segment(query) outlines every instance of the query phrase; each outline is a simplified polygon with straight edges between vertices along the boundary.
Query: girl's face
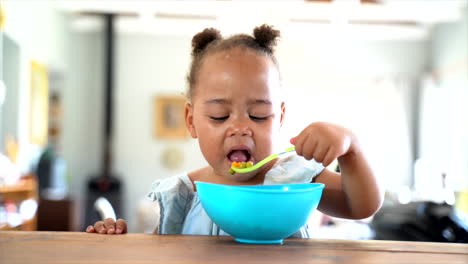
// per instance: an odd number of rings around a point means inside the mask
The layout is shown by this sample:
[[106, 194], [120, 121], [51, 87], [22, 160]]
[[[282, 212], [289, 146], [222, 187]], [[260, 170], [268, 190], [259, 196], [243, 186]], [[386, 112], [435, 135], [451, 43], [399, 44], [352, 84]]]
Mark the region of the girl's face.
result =
[[255, 163], [266, 157], [272, 153], [274, 139], [282, 123], [284, 115], [284, 105], [280, 97], [280, 82], [278, 70], [269, 57], [258, 54], [248, 49], [235, 48], [230, 50], [214, 53], [205, 58], [198, 73], [198, 77], [191, 104], [187, 104], [186, 111], [186, 122], [192, 137], [198, 139], [201, 151], [208, 163], [214, 170], [214, 174], [236, 181], [247, 181], [256, 176], [258, 172], [229, 174], [229, 169], [233, 161], [251, 161]]

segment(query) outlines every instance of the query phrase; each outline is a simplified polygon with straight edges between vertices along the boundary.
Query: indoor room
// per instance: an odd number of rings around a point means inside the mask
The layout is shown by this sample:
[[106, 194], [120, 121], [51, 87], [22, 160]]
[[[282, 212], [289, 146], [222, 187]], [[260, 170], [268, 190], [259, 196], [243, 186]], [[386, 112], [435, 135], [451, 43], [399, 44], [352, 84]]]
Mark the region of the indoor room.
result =
[[[166, 212], [152, 195], [153, 183], [178, 175], [189, 175], [192, 170], [209, 165], [200, 149], [199, 140], [186, 123], [193, 36], [207, 28], [215, 28], [225, 38], [237, 34], [253, 35], [254, 28], [266, 24], [280, 31], [275, 53], [285, 117], [268, 154], [281, 152], [310, 125], [324, 122], [338, 124], [355, 135], [384, 197], [377, 211], [369, 215], [347, 219], [313, 209], [306, 221], [310, 239], [336, 239], [366, 241], [382, 240], [451, 243], [468, 243], [468, 2], [463, 0], [339, 0], [263, 1], [220, 0], [200, 1], [136, 1], [0, 0], [0, 231], [61, 231], [86, 233], [87, 227], [107, 218], [125, 219], [127, 233], [155, 233]], [[318, 163], [334, 174], [346, 173], [350, 170], [340, 162], [345, 158], [335, 157], [329, 164]], [[269, 211], [282, 211], [281, 203], [270, 202]]]

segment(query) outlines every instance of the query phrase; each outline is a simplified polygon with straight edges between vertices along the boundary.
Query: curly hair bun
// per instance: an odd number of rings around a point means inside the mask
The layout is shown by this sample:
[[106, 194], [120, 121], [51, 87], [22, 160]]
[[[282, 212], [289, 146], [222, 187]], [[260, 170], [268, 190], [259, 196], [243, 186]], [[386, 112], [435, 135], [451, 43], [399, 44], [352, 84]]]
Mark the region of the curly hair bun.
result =
[[214, 41], [222, 38], [220, 31], [216, 29], [212, 28], [206, 28], [201, 32], [197, 33], [192, 39], [192, 55], [194, 56], [198, 54], [204, 50], [208, 45], [209, 44]]
[[274, 50], [277, 44], [278, 39], [280, 36], [280, 31], [275, 29], [271, 26], [264, 24], [260, 26], [255, 28], [253, 32], [253, 35], [255, 39], [259, 45], [267, 50], [268, 52], [273, 53]]

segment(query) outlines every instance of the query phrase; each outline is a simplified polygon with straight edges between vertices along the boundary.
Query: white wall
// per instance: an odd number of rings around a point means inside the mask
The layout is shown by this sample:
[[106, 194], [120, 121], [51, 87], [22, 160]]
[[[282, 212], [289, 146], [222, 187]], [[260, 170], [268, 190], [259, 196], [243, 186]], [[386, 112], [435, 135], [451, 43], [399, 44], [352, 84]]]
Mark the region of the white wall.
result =
[[324, 120], [338, 123], [351, 128], [358, 134], [378, 175], [388, 187], [395, 188], [399, 186], [412, 184], [413, 137], [415, 109], [412, 104], [417, 86], [417, 77], [425, 70], [427, 46], [424, 41], [390, 42], [362, 42], [342, 41], [345, 45], [335, 43], [297, 42], [293, 43], [284, 40], [279, 53], [281, 57], [284, 85], [289, 94], [291, 108], [287, 116], [294, 119], [285, 129], [295, 134], [311, 121]]
[[64, 56], [66, 58], [67, 40], [64, 36], [64, 31], [67, 24], [63, 22], [65, 16], [60, 13], [55, 11], [53, 7], [53, 1], [44, 1], [24, 0], [20, 1], [4, 0], [1, 2], [5, 12], [6, 21], [5, 24], [5, 33], [18, 43], [20, 44], [23, 53], [30, 59], [36, 59], [45, 63], [59, 67], [65, 67]]
[[[20, 161], [24, 171], [30, 169], [30, 158], [38, 154], [39, 149], [29, 145], [29, 122], [28, 118], [29, 114], [29, 103], [31, 60], [35, 60], [42, 64], [47, 66], [50, 70], [54, 69], [62, 71], [66, 70], [68, 59], [68, 32], [66, 20], [66, 16], [56, 11], [52, 8], [53, 2], [49, 1], [14, 1], [6, 0], [1, 3], [5, 13], [5, 23], [4, 34], [6, 35], [19, 46], [19, 78], [18, 91], [14, 92], [18, 94], [17, 102], [13, 102], [17, 108], [17, 120], [15, 125], [18, 126], [10, 131], [17, 131], [16, 137], [20, 144]], [[7, 93], [13, 88], [7, 86]]]
[[0, 151], [3, 151], [4, 147], [3, 139], [7, 136], [15, 136], [19, 134], [18, 129], [19, 109], [18, 105], [19, 99], [19, 76], [20, 50], [18, 44], [6, 35], [0, 33], [2, 35], [1, 42], [3, 59], [0, 66], [1, 77], [4, 82], [5, 87], [9, 90], [5, 91], [0, 91], [0, 93], [4, 92], [3, 96], [5, 97], [0, 99]]
[[442, 81], [449, 81], [447, 80], [462, 82], [468, 81], [468, 48], [468, 7], [464, 7], [466, 8], [461, 12], [462, 16], [460, 21], [451, 23], [444, 23], [436, 25], [433, 29], [432, 33], [432, 37], [430, 41], [430, 52], [431, 68], [440, 74], [439, 78]]
[[75, 33], [70, 35], [70, 43], [73, 43], [69, 59], [69, 69], [66, 73], [67, 85], [63, 91], [63, 135], [62, 139], [63, 145], [63, 155], [68, 164], [70, 184], [70, 194], [76, 204], [75, 210], [76, 218], [76, 228], [80, 228], [84, 220], [84, 208], [86, 196], [86, 183], [92, 176], [96, 176], [101, 170], [102, 155], [103, 121], [103, 103], [104, 85], [103, 75], [104, 71], [103, 60], [103, 52], [104, 46], [101, 34], [95, 33], [80, 34]]
[[464, 9], [462, 19], [458, 22], [441, 24], [434, 27], [430, 43], [430, 55], [432, 76], [428, 76], [422, 91], [422, 98], [420, 122], [421, 128], [418, 156], [421, 160], [420, 165], [420, 172], [417, 178], [420, 186], [431, 184], [440, 186], [442, 173], [446, 174], [448, 187], [457, 190], [468, 189], [468, 47], [468, 7]]

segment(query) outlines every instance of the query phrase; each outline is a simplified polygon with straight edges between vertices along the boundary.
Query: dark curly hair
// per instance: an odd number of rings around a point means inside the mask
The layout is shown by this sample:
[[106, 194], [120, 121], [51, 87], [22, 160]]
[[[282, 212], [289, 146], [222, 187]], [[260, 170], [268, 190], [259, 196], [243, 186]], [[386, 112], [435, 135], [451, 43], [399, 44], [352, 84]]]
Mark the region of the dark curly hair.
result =
[[219, 30], [212, 28], [208, 28], [195, 35], [192, 40], [192, 60], [190, 70], [187, 77], [188, 87], [187, 97], [190, 101], [194, 94], [194, 88], [197, 82], [198, 73], [205, 57], [209, 54], [232, 49], [238, 47], [242, 47], [250, 49], [260, 54], [268, 57], [272, 60], [276, 67], [279, 67], [278, 63], [274, 54], [275, 48], [280, 35], [280, 31], [275, 29], [271, 26], [265, 24], [257, 27], [253, 30], [253, 36], [245, 34], [238, 34], [225, 39], [221, 35]]

